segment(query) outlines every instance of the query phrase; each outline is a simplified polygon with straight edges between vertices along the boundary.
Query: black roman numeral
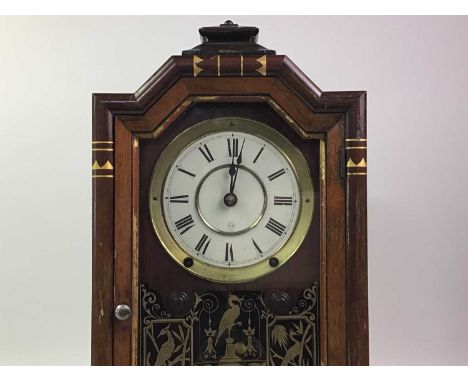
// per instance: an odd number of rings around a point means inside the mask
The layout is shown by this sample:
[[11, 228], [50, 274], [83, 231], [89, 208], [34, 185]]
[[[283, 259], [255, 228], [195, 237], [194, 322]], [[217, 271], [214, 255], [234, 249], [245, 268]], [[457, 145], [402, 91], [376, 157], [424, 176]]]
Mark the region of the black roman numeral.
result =
[[196, 175], [188, 171], [178, 167], [177, 170], [181, 172], [190, 176], [195, 177]]
[[274, 219], [272, 218], [270, 218], [265, 227], [271, 231], [279, 236], [285, 232], [286, 226], [285, 226]]
[[189, 215], [185, 217], [180, 219], [177, 221], [175, 223], [176, 229], [180, 231], [180, 234], [183, 234], [193, 227], [195, 225], [193, 219], [191, 215]]
[[293, 201], [293, 199], [292, 197], [288, 197], [274, 196], [274, 205], [292, 205]]
[[234, 261], [233, 253], [233, 249], [232, 244], [228, 243], [226, 243], [225, 252], [225, 261]]
[[262, 147], [257, 154], [253, 161], [254, 165], [258, 159], [263, 151], [264, 149], [264, 147]]
[[178, 196], [173, 196], [169, 197], [170, 204], [171, 203], [188, 203], [188, 195], [180, 195]]
[[206, 144], [204, 144], [203, 147], [200, 147], [198, 148], [199, 150], [203, 155], [208, 162], [212, 162], [214, 159]]
[[252, 237], [252, 241], [254, 246], [260, 255], [263, 253], [259, 246], [258, 245]]
[[231, 143], [231, 139], [227, 137], [228, 153], [229, 157], [238, 157], [239, 152], [238, 149], [238, 139], [236, 138], [232, 138], [232, 146]]
[[277, 178], [286, 173], [285, 169], [281, 169], [277, 171], [268, 176], [268, 178], [271, 182], [272, 181]]
[[201, 252], [204, 255], [211, 241], [211, 239], [205, 234], [203, 234], [203, 235], [196, 246], [195, 249], [197, 252]]

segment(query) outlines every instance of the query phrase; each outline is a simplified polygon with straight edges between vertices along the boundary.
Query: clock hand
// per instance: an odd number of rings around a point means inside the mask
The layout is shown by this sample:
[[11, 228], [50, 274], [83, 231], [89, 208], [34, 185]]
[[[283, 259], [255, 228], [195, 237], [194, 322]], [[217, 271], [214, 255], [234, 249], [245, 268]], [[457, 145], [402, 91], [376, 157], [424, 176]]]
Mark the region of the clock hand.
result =
[[224, 196], [224, 203], [229, 207], [233, 207], [237, 202], [237, 197], [234, 193], [235, 184], [237, 179], [238, 169], [242, 162], [242, 153], [245, 141], [245, 138], [242, 144], [241, 150], [237, 158], [236, 164], [234, 164], [234, 156], [233, 154], [231, 165], [229, 166], [230, 182], [230, 188], [229, 193]]
[[236, 182], [239, 169], [240, 164], [241, 166], [242, 160], [242, 154], [245, 141], [245, 139], [244, 139], [242, 144], [240, 152], [236, 162], [237, 162], [237, 165], [235, 171], [234, 179], [233, 179], [230, 192], [233, 193], [234, 193], [235, 184]]
[[233, 193], [234, 184], [233, 180], [236, 172], [234, 161], [234, 155], [233, 155], [231, 164], [229, 168], [230, 180], [230, 193]]

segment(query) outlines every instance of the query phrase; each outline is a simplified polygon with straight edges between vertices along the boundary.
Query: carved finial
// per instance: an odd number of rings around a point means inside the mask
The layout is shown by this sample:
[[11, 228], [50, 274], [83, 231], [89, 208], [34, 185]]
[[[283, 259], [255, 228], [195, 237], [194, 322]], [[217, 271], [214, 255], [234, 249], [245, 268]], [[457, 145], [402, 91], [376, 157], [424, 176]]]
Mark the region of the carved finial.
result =
[[274, 55], [275, 51], [264, 47], [258, 44], [257, 41], [259, 30], [257, 27], [249, 26], [240, 26], [231, 20], [227, 20], [221, 25], [210, 27], [203, 27], [199, 29], [202, 44], [188, 50], [183, 51], [183, 55], [199, 56], [232, 55], [255, 55], [259, 56]]
[[232, 20], [227, 20], [223, 23], [225, 24], [220, 24], [220, 27], [237, 27], [238, 25], [239, 24], [234, 24]]

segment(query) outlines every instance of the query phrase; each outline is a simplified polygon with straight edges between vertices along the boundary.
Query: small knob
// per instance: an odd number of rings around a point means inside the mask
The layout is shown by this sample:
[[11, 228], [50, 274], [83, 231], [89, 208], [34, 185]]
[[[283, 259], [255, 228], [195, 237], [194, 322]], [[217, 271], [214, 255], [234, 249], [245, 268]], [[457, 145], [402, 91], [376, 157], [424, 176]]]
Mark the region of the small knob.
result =
[[221, 27], [236, 27], [239, 25], [232, 22], [234, 21], [229, 20], [226, 20], [224, 24], [220, 24]]
[[122, 320], [127, 320], [131, 315], [131, 309], [128, 305], [124, 304], [119, 304], [115, 309], [115, 317], [119, 320], [124, 321]]

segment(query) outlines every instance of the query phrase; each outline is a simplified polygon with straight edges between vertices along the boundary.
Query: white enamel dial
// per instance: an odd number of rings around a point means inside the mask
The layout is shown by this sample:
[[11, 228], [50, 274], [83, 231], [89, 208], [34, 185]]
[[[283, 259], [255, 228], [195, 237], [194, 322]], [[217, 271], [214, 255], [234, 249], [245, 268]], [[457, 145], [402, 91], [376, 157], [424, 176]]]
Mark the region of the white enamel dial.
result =
[[[212, 132], [197, 138], [182, 149], [168, 170], [162, 186], [161, 200], [164, 223], [176, 243], [190, 256], [204, 263], [221, 268], [238, 268], [252, 265], [272, 256], [285, 244], [293, 233], [300, 214], [301, 194], [295, 171], [288, 159], [278, 147], [260, 135], [232, 129], [231, 131]], [[153, 202], [159, 196], [153, 195]]]

